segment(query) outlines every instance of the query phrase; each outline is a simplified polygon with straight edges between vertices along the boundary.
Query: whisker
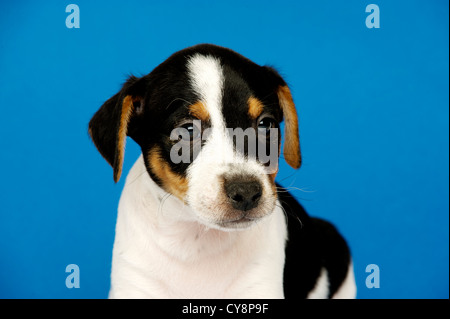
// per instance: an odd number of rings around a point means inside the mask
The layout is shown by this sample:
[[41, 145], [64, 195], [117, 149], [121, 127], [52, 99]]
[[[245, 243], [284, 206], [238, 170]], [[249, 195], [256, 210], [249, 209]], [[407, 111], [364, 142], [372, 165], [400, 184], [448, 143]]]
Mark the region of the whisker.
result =
[[166, 193], [161, 200], [158, 208], [158, 215], [162, 215], [164, 214], [162, 209], [165, 202], [171, 195], [172, 197], [172, 194], [170, 193]]
[[[285, 215], [286, 223], [286, 225], [288, 225], [288, 221], [289, 215], [295, 218], [300, 224], [300, 225], [302, 229], [304, 225], [300, 218], [295, 214], [291, 211], [290, 212], [286, 211], [286, 209], [282, 206], [284, 205], [279, 206], [281, 205], [276, 204], [276, 206], [282, 209]], [[283, 202], [286, 206], [288, 204], [283, 201]], [[282, 202], [280, 199], [280, 203]]]
[[288, 219], [289, 221], [288, 215], [286, 211], [282, 205], [275, 204], [275, 206], [281, 208], [281, 209], [283, 212], [285, 218], [286, 226], [288, 225]]
[[130, 182], [127, 184], [130, 185], [137, 181], [143, 174], [147, 173], [147, 172], [145, 169], [144, 171], [138, 174], [139, 175], [135, 177], [137, 178], [135, 178]]
[[[275, 95], [275, 92], [270, 92], [269, 94], [265, 96], [260, 99], [263, 104], [266, 105], [267, 105], [265, 102], [267, 99], [273, 95]], [[274, 103], [273, 103], [271, 104], [276, 104]]]
[[276, 186], [278, 192], [286, 192], [286, 193], [292, 190], [297, 190], [306, 193], [314, 193], [317, 191], [313, 190], [306, 190], [303, 188], [296, 187], [292, 186], [280, 187]]
[[174, 102], [175, 102], [179, 100], [184, 102], [188, 104], [189, 105], [194, 104], [182, 98], [176, 98], [170, 102], [166, 107], [167, 110]]

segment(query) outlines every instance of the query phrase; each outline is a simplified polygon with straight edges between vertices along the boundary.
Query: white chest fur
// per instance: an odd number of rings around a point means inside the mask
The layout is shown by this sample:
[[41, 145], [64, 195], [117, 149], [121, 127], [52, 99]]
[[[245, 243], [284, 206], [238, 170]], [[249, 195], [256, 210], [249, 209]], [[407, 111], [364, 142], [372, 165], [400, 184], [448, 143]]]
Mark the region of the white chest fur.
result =
[[283, 298], [283, 283], [284, 251], [286, 236], [285, 218], [279, 204], [274, 212], [249, 229], [236, 231], [224, 231], [208, 228], [197, 221], [191, 209], [175, 197], [165, 192], [152, 181], [147, 173], [141, 156], [134, 165], [129, 174], [120, 200], [113, 253], [110, 298]]

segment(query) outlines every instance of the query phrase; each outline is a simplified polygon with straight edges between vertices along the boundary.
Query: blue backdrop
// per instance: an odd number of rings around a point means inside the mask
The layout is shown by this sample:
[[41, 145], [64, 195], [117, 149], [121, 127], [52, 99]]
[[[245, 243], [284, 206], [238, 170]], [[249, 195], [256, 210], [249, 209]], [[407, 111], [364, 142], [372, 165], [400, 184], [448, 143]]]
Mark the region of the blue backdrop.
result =
[[[304, 164], [298, 172], [282, 163], [278, 179], [283, 185], [299, 188], [293, 192], [311, 214], [331, 220], [347, 239], [353, 254], [359, 298], [449, 298], [449, 188], [448, 1], [375, 1], [380, 10], [380, 29], [370, 29], [365, 25], [367, 1], [236, 1], [95, 1], [73, 0], [80, 8], [80, 28], [66, 28], [66, 8], [70, 1], [2, 1], [0, 5], [0, 165], [2, 169], [0, 188], [0, 298], [107, 298], [117, 205], [124, 179], [114, 185], [111, 169], [95, 149], [87, 134], [87, 122], [104, 101], [117, 92], [128, 74], [145, 75], [173, 52], [191, 45], [208, 42], [230, 47], [258, 63], [274, 65], [290, 84], [300, 117], [300, 130]], [[80, 288], [67, 289], [65, 268], [74, 263], [80, 268]], [[366, 287], [368, 264], [377, 264], [380, 271], [380, 288]], [[131, 139], [127, 145], [124, 170], [125, 174], [140, 153]]]

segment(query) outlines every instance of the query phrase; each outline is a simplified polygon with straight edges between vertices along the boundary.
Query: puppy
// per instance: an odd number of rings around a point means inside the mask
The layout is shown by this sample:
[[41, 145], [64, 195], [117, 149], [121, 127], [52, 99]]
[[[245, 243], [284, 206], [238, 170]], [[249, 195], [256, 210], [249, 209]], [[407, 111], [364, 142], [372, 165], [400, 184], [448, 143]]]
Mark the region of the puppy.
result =
[[[140, 78], [131, 76], [120, 91], [101, 106], [89, 123], [89, 133], [96, 147], [113, 169], [115, 183], [122, 174], [126, 136], [131, 137], [141, 148], [142, 154], [129, 172], [119, 204], [112, 264], [110, 298], [355, 298], [356, 290], [350, 254], [345, 241], [331, 224], [308, 216], [299, 203], [283, 188], [275, 183], [281, 141], [280, 122], [285, 121], [284, 160], [295, 169], [301, 166], [297, 114], [290, 91], [284, 80], [273, 68], [258, 65], [231, 50], [214, 45], [202, 44], [182, 50], [172, 55], [149, 74]], [[233, 130], [242, 134], [231, 135]]]

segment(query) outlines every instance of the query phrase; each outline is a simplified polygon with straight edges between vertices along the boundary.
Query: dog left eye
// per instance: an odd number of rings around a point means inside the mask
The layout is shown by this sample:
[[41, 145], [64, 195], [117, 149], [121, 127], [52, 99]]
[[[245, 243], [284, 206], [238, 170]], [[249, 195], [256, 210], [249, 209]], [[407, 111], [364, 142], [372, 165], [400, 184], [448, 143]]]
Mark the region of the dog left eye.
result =
[[201, 134], [200, 133], [200, 128], [196, 126], [197, 125], [193, 122], [188, 122], [178, 127], [178, 129], [183, 129], [185, 133], [186, 132], [189, 134], [179, 134], [179, 140], [183, 140], [189, 142], [189, 141], [193, 141], [199, 138]]
[[258, 124], [258, 130], [262, 133], [267, 133], [269, 132], [271, 128], [275, 128], [276, 126], [275, 120], [271, 118], [267, 117], [262, 119], [261, 119]]

